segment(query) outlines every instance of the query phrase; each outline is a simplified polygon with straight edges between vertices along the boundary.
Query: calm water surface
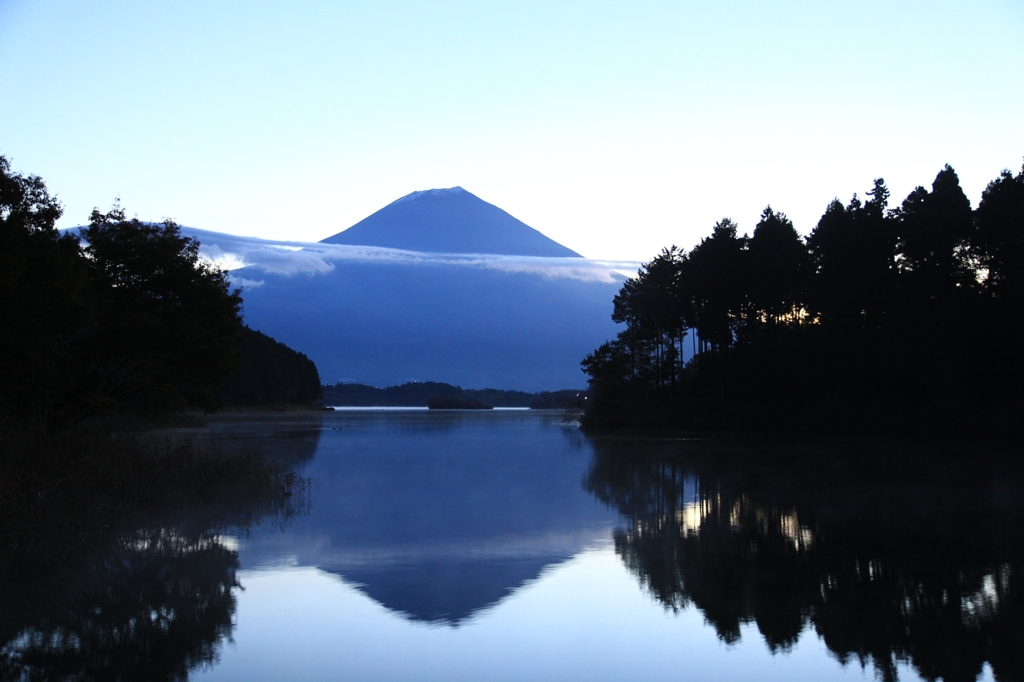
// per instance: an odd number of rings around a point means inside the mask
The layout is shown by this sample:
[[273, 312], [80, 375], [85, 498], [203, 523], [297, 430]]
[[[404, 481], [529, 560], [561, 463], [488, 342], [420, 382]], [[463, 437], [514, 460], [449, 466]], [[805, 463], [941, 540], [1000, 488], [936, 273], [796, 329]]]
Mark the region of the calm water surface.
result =
[[[161, 649], [163, 675], [220, 680], [655, 680], [1024, 679], [1024, 541], [1019, 450], [965, 445], [781, 442], [584, 435], [548, 412], [367, 411], [218, 417], [195, 437], [235, 446], [258, 445], [316, 483], [293, 515], [146, 557], [156, 568], [128, 585], [118, 568], [98, 590], [130, 590], [131, 621], [108, 627], [110, 638], [142, 638], [130, 651]], [[78, 596], [62, 608], [84, 610], [64, 627], [63, 644], [95, 628], [94, 598]], [[146, 613], [171, 625], [139, 630]], [[24, 632], [5, 647], [8, 653], [25, 643]]]

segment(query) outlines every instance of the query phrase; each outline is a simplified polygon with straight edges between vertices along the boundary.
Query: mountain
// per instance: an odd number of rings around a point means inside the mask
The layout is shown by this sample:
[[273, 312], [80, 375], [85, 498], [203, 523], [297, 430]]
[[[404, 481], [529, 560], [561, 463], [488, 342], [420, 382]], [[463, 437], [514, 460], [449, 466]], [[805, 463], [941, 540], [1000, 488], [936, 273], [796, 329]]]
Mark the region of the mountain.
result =
[[[393, 203], [343, 233], [322, 242], [303, 243], [243, 237], [182, 226], [182, 233], [200, 240], [202, 255], [231, 269], [231, 281], [242, 289], [246, 324], [312, 359], [324, 383], [356, 382], [373, 386], [394, 386], [413, 381], [440, 381], [470, 389], [496, 388], [535, 392], [585, 388], [586, 378], [579, 366], [582, 358], [619, 332], [611, 318], [614, 297], [624, 281], [620, 268], [585, 259], [462, 189], [417, 192]], [[366, 239], [352, 238], [361, 244], [334, 243], [357, 229]], [[447, 233], [439, 220], [446, 214], [451, 219]], [[417, 234], [416, 214], [428, 228]]]
[[200, 240], [202, 255], [231, 269], [231, 281], [242, 289], [246, 324], [312, 359], [324, 383], [356, 382], [373, 386], [394, 386], [413, 381], [440, 381], [471, 389], [496, 388], [535, 392], [585, 388], [586, 380], [579, 363], [584, 356], [617, 334], [618, 328], [610, 319], [614, 297], [625, 278], [616, 267], [583, 258], [466, 191], [457, 188], [414, 193], [393, 203], [346, 231], [318, 243], [287, 242], [238, 236], [181, 226], [182, 233]]
[[389, 247], [396, 249], [437, 253], [470, 253], [549, 257], [581, 257], [578, 253], [566, 248], [497, 207], [484, 201], [460, 187], [413, 192], [395, 201], [347, 229], [323, 240], [322, 243]]

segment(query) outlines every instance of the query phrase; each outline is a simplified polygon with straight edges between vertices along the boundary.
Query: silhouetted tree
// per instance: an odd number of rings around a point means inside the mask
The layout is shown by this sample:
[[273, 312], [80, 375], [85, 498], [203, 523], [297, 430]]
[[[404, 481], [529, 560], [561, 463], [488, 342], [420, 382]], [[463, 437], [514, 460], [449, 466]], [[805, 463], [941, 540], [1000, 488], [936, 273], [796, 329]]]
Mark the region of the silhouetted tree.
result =
[[[935, 178], [931, 191], [919, 186], [894, 211], [888, 208], [890, 192], [881, 178], [875, 180], [867, 201], [831, 202], [806, 242], [786, 216], [767, 206], [751, 237], [738, 237], [735, 223], [725, 218], [690, 253], [668, 248], [624, 284], [615, 304], [614, 320], [627, 325], [614, 340], [586, 357], [582, 366], [591, 379], [592, 396], [583, 422], [689, 426], [707, 428], [866, 428], [906, 428], [910, 425], [977, 430], [984, 424], [1012, 430], [1021, 428], [1015, 406], [1024, 405], [1024, 360], [1017, 349], [1024, 329], [1019, 321], [1024, 289], [1024, 170], [1016, 177], [1006, 171], [986, 189], [975, 216], [952, 168], [947, 165]], [[683, 334], [694, 328], [701, 343], [692, 361], [680, 368]]]
[[749, 242], [749, 297], [752, 308], [747, 318], [772, 324], [798, 320], [804, 301], [805, 281], [809, 268], [806, 245], [785, 213], [777, 213], [769, 206], [764, 210]]
[[630, 330], [627, 350], [631, 356], [634, 374], [654, 386], [674, 383], [682, 367], [683, 343], [692, 318], [692, 302], [684, 288], [687, 254], [673, 246], [662, 251], [656, 258], [640, 267], [637, 276], [628, 280], [614, 299], [613, 321], [627, 324]]
[[89, 290], [88, 265], [81, 255], [78, 239], [73, 235], [60, 233], [54, 225], [63, 212], [56, 198], [50, 196], [43, 181], [38, 176], [25, 176], [12, 172], [7, 158], [0, 156], [0, 321], [0, 410], [22, 419], [47, 413], [66, 398], [77, 367], [76, 348], [94, 329], [94, 303]]
[[903, 202], [898, 212], [899, 266], [911, 286], [930, 297], [947, 298], [951, 289], [959, 285], [968, 285], [975, 280], [966, 256], [973, 226], [970, 202], [964, 194], [955, 171], [947, 164], [934, 180], [931, 193], [922, 187], [916, 188]]
[[89, 226], [82, 231], [98, 311], [99, 331], [93, 340], [80, 348], [81, 373], [75, 402], [68, 416], [76, 419], [103, 408], [127, 406], [146, 411], [178, 410], [187, 407], [211, 410], [216, 407], [214, 393], [235, 367], [242, 328], [240, 291], [231, 289], [226, 273], [199, 258], [199, 241], [182, 236], [177, 225], [169, 220], [157, 225], [126, 218], [122, 208], [116, 207], [106, 214], [94, 209]]
[[807, 241], [813, 272], [808, 288], [809, 302], [825, 323], [835, 324], [847, 330], [878, 325], [890, 298], [896, 254], [893, 231], [886, 213], [889, 192], [882, 179], [877, 179], [869, 201], [863, 205], [855, 195], [846, 208], [836, 199], [829, 206]]
[[42, 419], [51, 424], [69, 424], [110, 408], [155, 412], [185, 408], [214, 409], [214, 391], [234, 368], [241, 331], [241, 296], [230, 288], [226, 273], [199, 259], [198, 242], [184, 236], [171, 220], [156, 226], [127, 218], [119, 206], [105, 214], [94, 209], [89, 226], [83, 230], [84, 246], [74, 234], [61, 234], [54, 225], [63, 210], [38, 177], [12, 173], [8, 161], [0, 156], [0, 315], [5, 321], [0, 327], [0, 410], [19, 419]]
[[820, 323], [832, 381], [836, 397], [863, 397], [865, 393], [884, 394], [885, 379], [883, 353], [887, 313], [891, 310], [895, 281], [896, 250], [893, 223], [887, 212], [888, 191], [882, 179], [876, 179], [865, 205], [855, 195], [846, 208], [836, 199], [831, 203], [807, 241], [813, 272], [808, 281], [807, 301], [812, 313]]
[[977, 212], [977, 227], [972, 236], [971, 250], [984, 270], [984, 285], [994, 296], [1011, 297], [1018, 301], [1024, 299], [1024, 169], [1015, 177], [1006, 169], [985, 188]]
[[746, 261], [745, 256], [746, 237], [737, 237], [737, 226], [731, 219], [725, 218], [715, 224], [711, 235], [700, 242], [689, 255], [689, 266], [685, 277], [686, 287], [693, 297], [694, 319], [693, 323], [702, 346], [714, 351], [727, 348], [733, 343], [734, 323], [742, 313], [744, 298]]

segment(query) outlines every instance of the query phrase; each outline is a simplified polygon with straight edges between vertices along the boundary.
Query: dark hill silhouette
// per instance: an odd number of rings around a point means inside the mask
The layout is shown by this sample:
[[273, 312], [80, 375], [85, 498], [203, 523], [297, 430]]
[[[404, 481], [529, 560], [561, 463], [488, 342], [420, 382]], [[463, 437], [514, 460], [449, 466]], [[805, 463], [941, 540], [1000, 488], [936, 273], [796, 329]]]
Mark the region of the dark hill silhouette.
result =
[[260, 332], [244, 327], [240, 347], [240, 365], [219, 389], [217, 397], [222, 405], [240, 407], [258, 406], [263, 407], [295, 405], [309, 405], [322, 396], [322, 389], [316, 366], [306, 355], [291, 348]]
[[577, 253], [561, 245], [502, 210], [459, 187], [413, 192], [393, 202], [344, 231], [322, 240], [322, 243], [373, 246], [437, 253], [473, 253], [549, 257], [581, 257]]

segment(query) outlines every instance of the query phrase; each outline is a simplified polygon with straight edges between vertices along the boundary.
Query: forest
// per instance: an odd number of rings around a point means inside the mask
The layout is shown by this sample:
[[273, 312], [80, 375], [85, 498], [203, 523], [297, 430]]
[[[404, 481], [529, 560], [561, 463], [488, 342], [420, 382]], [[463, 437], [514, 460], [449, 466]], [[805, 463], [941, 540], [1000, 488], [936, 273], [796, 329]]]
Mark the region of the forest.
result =
[[245, 325], [239, 347], [239, 366], [218, 389], [216, 396], [219, 404], [230, 407], [263, 407], [310, 406], [321, 397], [323, 391], [316, 365], [303, 353], [296, 351], [266, 335]]
[[226, 273], [200, 259], [198, 241], [185, 237], [171, 220], [157, 225], [129, 218], [118, 204], [106, 214], [94, 208], [88, 225], [77, 233], [60, 231], [54, 226], [63, 209], [39, 177], [11, 173], [8, 161], [0, 156], [0, 313], [5, 321], [0, 336], [0, 415], [18, 422], [38, 422], [54, 429], [75, 425], [101, 413], [120, 411], [154, 414], [192, 409], [210, 411], [216, 407], [215, 391], [236, 367], [242, 326], [240, 291], [231, 288]]
[[231, 287], [227, 273], [200, 258], [198, 240], [183, 236], [173, 220], [155, 224], [128, 217], [118, 204], [107, 213], [94, 209], [85, 228], [61, 232], [55, 226], [63, 211], [40, 177], [11, 172], [9, 161], [0, 155], [0, 314], [5, 323], [0, 330], [0, 419], [7, 424], [32, 424], [58, 430], [110, 415], [151, 417], [189, 410], [210, 412], [223, 405], [252, 406], [309, 405], [321, 396], [318, 370], [307, 357], [242, 324], [242, 291]]
[[616, 338], [595, 350], [580, 363], [590, 378], [590, 398], [583, 423], [589, 427], [648, 426], [711, 430], [859, 431], [871, 432], [942, 431], [972, 433], [1019, 433], [1022, 402], [1021, 313], [1024, 308], [1024, 173], [1003, 172], [984, 189], [978, 207], [974, 209], [949, 164], [938, 173], [929, 189], [919, 185], [898, 205], [890, 206], [890, 193], [883, 179], [876, 179], [864, 199], [833, 200], [807, 238], [801, 236], [785, 214], [767, 206], [751, 235], [741, 234], [732, 219], [723, 219], [691, 250], [667, 247], [625, 282], [614, 301], [613, 320], [625, 326]]

